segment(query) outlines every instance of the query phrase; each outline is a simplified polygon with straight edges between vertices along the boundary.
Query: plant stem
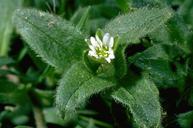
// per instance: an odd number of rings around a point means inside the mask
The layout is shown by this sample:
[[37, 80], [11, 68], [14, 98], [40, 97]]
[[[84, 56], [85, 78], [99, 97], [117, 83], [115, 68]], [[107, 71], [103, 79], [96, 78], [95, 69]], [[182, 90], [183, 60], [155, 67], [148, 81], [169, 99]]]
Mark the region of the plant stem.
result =
[[8, 52], [9, 48], [10, 34], [12, 32], [12, 28], [6, 26], [4, 31], [3, 34], [3, 35], [0, 40], [0, 56], [6, 56]]
[[44, 117], [43, 113], [41, 109], [35, 106], [34, 105], [33, 110], [34, 115], [36, 126], [36, 128], [47, 128]]

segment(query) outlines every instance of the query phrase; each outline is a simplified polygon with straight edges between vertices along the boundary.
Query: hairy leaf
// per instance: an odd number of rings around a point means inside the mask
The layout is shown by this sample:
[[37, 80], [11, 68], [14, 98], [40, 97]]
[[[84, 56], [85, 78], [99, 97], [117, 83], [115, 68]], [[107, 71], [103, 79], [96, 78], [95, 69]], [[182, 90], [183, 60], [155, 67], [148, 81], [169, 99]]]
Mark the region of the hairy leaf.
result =
[[122, 37], [124, 39], [126, 39], [124, 43], [136, 42], [140, 37], [142, 37], [151, 32], [167, 21], [172, 16], [172, 12], [167, 8], [160, 9], [158, 8], [149, 9], [147, 8], [143, 8], [141, 9], [137, 9], [136, 11], [129, 13], [128, 14], [119, 16], [106, 25], [105, 30], [107, 32], [109, 32], [114, 35], [118, 35]]
[[115, 91], [112, 95], [113, 98], [117, 101], [123, 104], [129, 110], [133, 117], [133, 119], [137, 128], [158, 128], [160, 127], [161, 117], [161, 109], [159, 101], [158, 92], [157, 88], [155, 86], [151, 81], [146, 78], [141, 78], [130, 85], [126, 85], [129, 86], [126, 88], [122, 87]]
[[66, 119], [71, 117], [76, 110], [78, 108], [84, 105], [85, 100], [89, 98], [91, 96], [104, 90], [114, 86], [116, 84], [112, 82], [102, 78], [95, 76], [87, 71], [86, 67], [82, 64], [80, 63], [76, 63], [78, 64], [73, 65], [62, 78], [60, 81], [59, 86], [57, 90], [56, 99], [56, 104], [61, 114], [61, 115], [66, 117]]
[[66, 70], [68, 68], [74, 63], [77, 61], [81, 60], [83, 54], [83, 50], [86, 49], [87, 45], [84, 40], [84, 37], [79, 30], [75, 27], [69, 22], [59, 17], [43, 12], [35, 10], [28, 9], [25, 9], [21, 10], [17, 10], [14, 15], [13, 20], [17, 27], [17, 29], [22, 36], [31, 48], [44, 60], [49, 64], [57, 68], [62, 70]]

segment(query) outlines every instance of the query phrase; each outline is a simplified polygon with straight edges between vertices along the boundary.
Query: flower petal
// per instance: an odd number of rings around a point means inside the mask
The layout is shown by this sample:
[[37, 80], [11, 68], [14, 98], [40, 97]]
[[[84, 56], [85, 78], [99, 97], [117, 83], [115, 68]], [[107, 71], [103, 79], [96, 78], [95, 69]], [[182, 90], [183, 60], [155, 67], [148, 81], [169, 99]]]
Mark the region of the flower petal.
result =
[[114, 39], [115, 38], [111, 37], [108, 45], [110, 47], [108, 48], [113, 48], [114, 43]]
[[112, 59], [116, 58], [115, 57], [114, 53], [112, 49], [111, 49], [108, 51], [109, 55], [108, 57]]
[[103, 44], [101, 40], [96, 33], [95, 37], [98, 44], [102, 47]]
[[105, 33], [105, 35], [103, 37], [103, 42], [106, 46], [110, 40], [110, 34], [109, 33]]
[[[110, 36], [110, 34], [109, 33], [105, 33], [105, 36], [104, 34], [102, 41], [96, 33], [95, 37], [90, 37], [90, 44], [88, 44], [89, 46], [89, 50], [88, 55], [96, 58], [97, 59], [104, 59], [109, 63], [115, 58], [114, 51], [113, 52], [114, 41], [114, 37]], [[89, 40], [85, 40], [86, 42]]]
[[90, 37], [90, 41], [91, 43], [94, 47], [98, 47], [99, 46], [95, 38], [94, 37]]
[[93, 45], [89, 45], [90, 50], [95, 51], [96, 53], [95, 47]]
[[97, 56], [96, 52], [92, 51], [89, 51], [88, 55], [91, 56], [96, 57], [94, 58], [98, 58], [98, 54]]
[[109, 58], [105, 58], [105, 59], [109, 64], [111, 61], [111, 59]]
[[115, 58], [114, 54], [109, 54], [109, 58], [114, 59]]

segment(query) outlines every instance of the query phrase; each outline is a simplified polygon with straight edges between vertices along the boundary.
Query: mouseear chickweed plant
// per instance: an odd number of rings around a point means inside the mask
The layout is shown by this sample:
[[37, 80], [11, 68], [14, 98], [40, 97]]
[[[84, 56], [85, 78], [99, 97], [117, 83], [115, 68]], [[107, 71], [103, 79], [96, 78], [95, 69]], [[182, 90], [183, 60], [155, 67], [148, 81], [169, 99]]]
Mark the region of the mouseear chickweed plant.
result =
[[144, 71], [141, 75], [134, 74], [129, 68], [130, 64], [125, 53], [127, 47], [133, 44], [137, 44], [141, 38], [152, 32], [162, 26], [173, 16], [172, 11], [168, 8], [153, 8], [143, 7], [124, 14], [125, 15], [120, 15], [111, 20], [104, 28], [98, 29], [95, 35], [93, 36], [88, 35], [81, 31], [80, 26], [74, 26], [71, 22], [54, 15], [33, 9], [22, 9], [18, 10], [14, 13], [13, 20], [17, 30], [26, 42], [37, 54], [40, 57], [47, 63], [63, 73], [56, 92], [56, 96], [55, 100], [56, 106], [61, 116], [66, 119], [72, 119], [76, 117], [76, 110], [82, 108], [91, 96], [101, 94], [108, 102], [115, 101], [123, 105], [127, 109], [128, 115], [131, 117], [133, 126], [140, 128], [157, 128], [161, 127], [161, 114], [162, 112], [159, 100], [159, 92], [153, 81], [148, 73]]

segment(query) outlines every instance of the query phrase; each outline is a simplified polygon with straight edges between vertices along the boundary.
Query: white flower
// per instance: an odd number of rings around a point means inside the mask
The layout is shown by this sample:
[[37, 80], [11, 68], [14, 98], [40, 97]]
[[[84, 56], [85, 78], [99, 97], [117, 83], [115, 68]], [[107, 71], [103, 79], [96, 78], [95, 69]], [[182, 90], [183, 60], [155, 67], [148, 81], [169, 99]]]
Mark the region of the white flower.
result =
[[[97, 34], [96, 35], [95, 37], [90, 37], [89, 45], [90, 51], [89, 49], [88, 55], [93, 57], [97, 59], [98, 60], [106, 60], [109, 64], [115, 57], [113, 48], [114, 44], [114, 38], [112, 36], [111, 37], [109, 33], [105, 33], [102, 40], [101, 40]], [[86, 41], [88, 41], [87, 39]]]

